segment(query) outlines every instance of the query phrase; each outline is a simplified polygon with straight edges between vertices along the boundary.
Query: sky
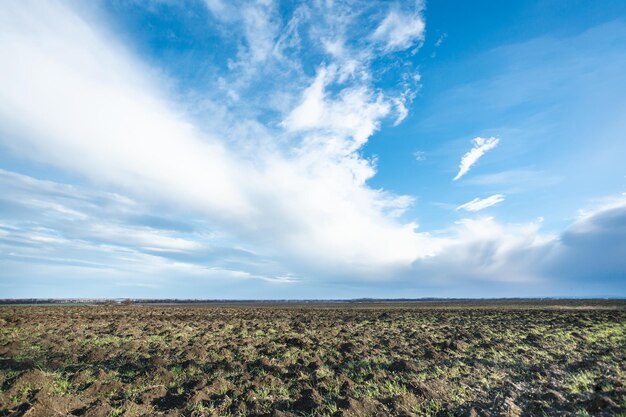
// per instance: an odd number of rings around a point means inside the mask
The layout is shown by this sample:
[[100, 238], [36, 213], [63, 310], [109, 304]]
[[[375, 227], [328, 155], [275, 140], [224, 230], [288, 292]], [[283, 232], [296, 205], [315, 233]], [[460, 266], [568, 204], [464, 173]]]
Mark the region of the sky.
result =
[[481, 297], [626, 297], [626, 3], [620, 0], [420, 1], [129, 0], [69, 1], [5, 0], [0, 7], [0, 298], [96, 297], [242, 299]]

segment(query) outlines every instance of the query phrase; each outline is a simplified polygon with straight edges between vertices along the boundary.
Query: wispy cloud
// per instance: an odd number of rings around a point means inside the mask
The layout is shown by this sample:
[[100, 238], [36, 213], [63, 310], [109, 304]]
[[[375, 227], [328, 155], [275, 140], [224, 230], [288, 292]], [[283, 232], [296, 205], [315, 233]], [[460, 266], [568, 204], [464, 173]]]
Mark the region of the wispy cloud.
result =
[[184, 221], [155, 215], [153, 206], [139, 203], [118, 194], [96, 191], [51, 181], [45, 181], [0, 169], [0, 188], [4, 192], [0, 197], [0, 252], [4, 254], [0, 261], [54, 264], [57, 268], [76, 267], [106, 270], [113, 274], [134, 272], [138, 275], [176, 270], [202, 274], [209, 268], [216, 276], [222, 270], [224, 277], [233, 276], [234, 271], [245, 271], [247, 278], [264, 280], [287, 276], [284, 271], [269, 259], [245, 249], [223, 237], [209, 231], [202, 220], [187, 217]]
[[550, 186], [558, 184], [561, 179], [557, 176], [546, 171], [531, 169], [515, 169], [513, 170], [508, 170], [495, 173], [476, 175], [471, 178], [466, 179], [464, 183], [481, 186], [502, 186], [523, 185], [527, 187]]
[[391, 9], [384, 19], [376, 29], [372, 36], [373, 39], [382, 42], [386, 51], [394, 51], [406, 49], [413, 45], [416, 41], [422, 41], [424, 37], [425, 27], [425, 22], [421, 14], [421, 2], [417, 2], [415, 10], [400, 10], [396, 7]]
[[307, 138], [307, 146], [324, 147], [333, 155], [348, 155], [359, 149], [378, 128], [381, 119], [389, 113], [390, 107], [381, 94], [376, 94], [364, 86], [357, 86], [343, 89], [334, 100], [326, 93], [326, 89], [336, 78], [336, 67], [332, 66], [328, 68], [324, 67], [320, 69], [314, 82], [303, 94], [302, 100], [284, 120], [283, 125], [289, 132], [314, 132]]
[[461, 160], [458, 173], [454, 178], [455, 181], [464, 176], [470, 169], [484, 154], [498, 145], [499, 139], [494, 137], [486, 138], [477, 137], [472, 140], [473, 148], [464, 155]]
[[420, 162], [426, 160], [426, 153], [423, 151], [418, 151], [420, 150], [413, 152], [413, 156], [416, 161]]
[[476, 198], [457, 207], [456, 210], [464, 210], [472, 212], [476, 212], [492, 206], [501, 202], [505, 200], [505, 196], [500, 194], [496, 194], [485, 198], [484, 199]]

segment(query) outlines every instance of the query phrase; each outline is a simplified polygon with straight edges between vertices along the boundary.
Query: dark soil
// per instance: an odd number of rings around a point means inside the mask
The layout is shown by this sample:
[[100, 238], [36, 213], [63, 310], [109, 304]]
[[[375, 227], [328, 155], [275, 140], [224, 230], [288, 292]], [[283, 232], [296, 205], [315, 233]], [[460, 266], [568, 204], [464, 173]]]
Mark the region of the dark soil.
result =
[[556, 305], [548, 303], [413, 303], [317, 305], [103, 306], [0, 307], [0, 416], [518, 416], [626, 416], [626, 306], [622, 301], [585, 304], [578, 301]]

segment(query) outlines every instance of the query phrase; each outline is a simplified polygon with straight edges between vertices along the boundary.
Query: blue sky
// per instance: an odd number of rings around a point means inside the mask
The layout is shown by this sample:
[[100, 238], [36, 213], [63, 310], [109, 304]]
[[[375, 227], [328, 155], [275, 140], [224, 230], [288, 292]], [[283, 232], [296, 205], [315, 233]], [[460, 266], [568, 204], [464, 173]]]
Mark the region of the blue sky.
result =
[[420, 2], [315, 1], [311, 2], [119, 0], [84, 3], [76, 1], [7, 1], [0, 4], [0, 289], [0, 297], [289, 298], [420, 297], [626, 296], [626, 4], [622, 1]]

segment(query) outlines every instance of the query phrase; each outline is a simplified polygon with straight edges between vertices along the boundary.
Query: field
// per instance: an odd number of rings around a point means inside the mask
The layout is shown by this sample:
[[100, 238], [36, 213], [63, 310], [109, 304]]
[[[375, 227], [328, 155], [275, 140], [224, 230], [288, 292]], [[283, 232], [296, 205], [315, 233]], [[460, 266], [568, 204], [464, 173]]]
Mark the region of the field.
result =
[[175, 305], [89, 306], [0, 306], [0, 416], [290, 416], [626, 416], [626, 305], [625, 301], [429, 302], [403, 303]]

